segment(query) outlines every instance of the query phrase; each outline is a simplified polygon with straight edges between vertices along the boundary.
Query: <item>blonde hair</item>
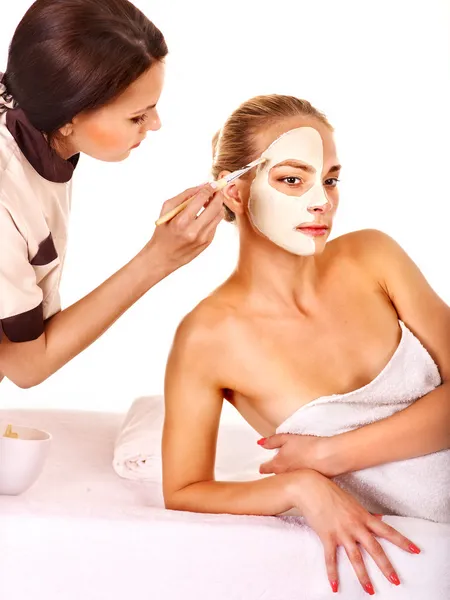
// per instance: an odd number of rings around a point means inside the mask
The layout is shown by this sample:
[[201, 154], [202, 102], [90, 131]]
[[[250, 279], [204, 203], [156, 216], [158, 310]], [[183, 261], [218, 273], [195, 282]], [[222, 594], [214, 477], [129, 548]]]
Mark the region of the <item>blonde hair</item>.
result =
[[[213, 153], [212, 175], [216, 180], [222, 171], [235, 171], [257, 158], [258, 150], [255, 145], [255, 135], [264, 128], [289, 117], [301, 116], [315, 118], [331, 130], [333, 129], [325, 115], [312, 106], [310, 102], [292, 96], [272, 94], [256, 96], [240, 105], [228, 118], [221, 130], [216, 133], [212, 141]], [[226, 220], [231, 222], [235, 220], [235, 214], [225, 205], [226, 215]]]

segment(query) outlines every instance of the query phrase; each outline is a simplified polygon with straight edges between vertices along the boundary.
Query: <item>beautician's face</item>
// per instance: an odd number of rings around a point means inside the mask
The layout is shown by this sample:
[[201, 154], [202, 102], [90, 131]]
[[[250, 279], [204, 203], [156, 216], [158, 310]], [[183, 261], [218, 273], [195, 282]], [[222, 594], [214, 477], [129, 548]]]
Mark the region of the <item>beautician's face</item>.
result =
[[332, 132], [325, 126], [315, 120], [299, 121], [294, 119], [277, 126], [270, 132], [265, 132], [259, 139], [262, 155], [268, 160], [257, 170], [249, 190], [247, 210], [249, 219], [255, 229], [272, 242], [292, 254], [303, 256], [309, 256], [323, 251], [326, 241], [329, 236], [333, 218], [338, 202], [337, 178], [339, 174], [339, 166]]
[[77, 152], [82, 152], [100, 160], [112, 162], [121, 161], [128, 157], [132, 149], [141, 143], [145, 138], [148, 130], [155, 131], [159, 129], [161, 124], [156, 108], [162, 90], [164, 78], [164, 63], [156, 62], [152, 67], [128, 87], [123, 94], [106, 106], [91, 112], [77, 115], [73, 120], [71, 135], [67, 139]]

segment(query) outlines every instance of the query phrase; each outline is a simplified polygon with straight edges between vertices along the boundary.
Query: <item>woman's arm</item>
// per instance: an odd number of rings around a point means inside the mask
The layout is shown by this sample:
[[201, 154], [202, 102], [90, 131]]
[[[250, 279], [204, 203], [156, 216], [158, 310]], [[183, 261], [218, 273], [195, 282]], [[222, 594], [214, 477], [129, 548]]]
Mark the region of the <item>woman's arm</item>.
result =
[[441, 386], [418, 400], [404, 410], [386, 419], [336, 437], [335, 450], [343, 456], [339, 471], [344, 472], [365, 468], [379, 464], [411, 458], [450, 448], [450, 308], [433, 290], [419, 269], [394, 240], [378, 231], [368, 231], [367, 236], [368, 250], [370, 254], [369, 263], [375, 275], [389, 297], [400, 318], [417, 337], [428, 351], [438, 366], [442, 380]]
[[261, 469], [263, 473], [280, 472], [307, 467], [316, 469], [329, 477], [386, 463], [415, 457], [450, 448], [450, 309], [432, 289], [418, 268], [397, 243], [387, 236], [377, 231], [361, 232], [361, 252], [366, 265], [373, 273], [394, 306], [400, 318], [418, 338], [429, 352], [439, 368], [442, 380], [442, 385], [416, 401], [412, 405], [388, 418], [352, 431], [329, 438], [312, 438], [308, 436], [271, 436], [263, 445], [267, 448], [282, 447], [275, 460], [268, 463]]
[[390, 582], [398, 584], [398, 579], [389, 560], [374, 536], [384, 537], [410, 553], [420, 552], [410, 541], [368, 512], [348, 494], [326, 478], [313, 471], [303, 470], [249, 482], [219, 482], [214, 480], [214, 467], [217, 436], [223, 400], [218, 372], [223, 341], [211, 341], [214, 325], [190, 316], [179, 328], [167, 365], [165, 389], [166, 410], [162, 446], [164, 499], [167, 508], [194, 512], [263, 515], [276, 515], [292, 508], [298, 509], [318, 535], [324, 545], [328, 576], [332, 589], [337, 592], [336, 548], [340, 545], [344, 546], [363, 588], [370, 593], [372, 588], [360, 552], [358, 544], [367, 550]]
[[[40, 383], [85, 349], [107, 330], [122, 314], [158, 282], [197, 255], [212, 241], [216, 228], [223, 214], [221, 193], [218, 193], [199, 218], [195, 219], [196, 215], [215, 192], [208, 186], [204, 186], [197, 196], [187, 208], [171, 222], [158, 228], [149, 244], [131, 261], [91, 293], [73, 305], [57, 314], [45, 323], [44, 333], [37, 340], [18, 343], [10, 342], [5, 334], [0, 345], [0, 372], [21, 387], [28, 388]], [[200, 189], [196, 188], [187, 191], [164, 204], [162, 213], [167, 212]]]
[[216, 371], [211, 363], [211, 352], [201, 340], [202, 332], [197, 330], [193, 335], [190, 331], [189, 317], [179, 328], [167, 365], [165, 384], [165, 418], [162, 449], [163, 465], [163, 485], [165, 504], [168, 509], [197, 512], [266, 515], [275, 515], [294, 508], [291, 489], [293, 482], [299, 478], [298, 473], [251, 482], [229, 483], [215, 482], [214, 469], [217, 436], [223, 400], [220, 387], [215, 379]]

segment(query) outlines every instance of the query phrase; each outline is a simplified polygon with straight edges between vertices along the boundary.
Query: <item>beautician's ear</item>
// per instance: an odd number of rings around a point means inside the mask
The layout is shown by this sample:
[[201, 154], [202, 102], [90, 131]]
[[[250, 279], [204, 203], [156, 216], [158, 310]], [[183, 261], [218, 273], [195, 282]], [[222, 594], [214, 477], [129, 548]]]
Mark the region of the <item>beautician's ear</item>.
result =
[[[230, 184], [225, 188], [223, 189], [222, 193], [224, 197], [224, 203], [234, 214], [239, 215], [243, 215], [245, 211], [242, 196], [242, 181], [237, 180], [236, 182]], [[222, 178], [230, 173], [230, 171], [222, 171], [219, 175], [218, 179]]]
[[64, 137], [66, 137], [70, 136], [73, 132], [73, 124], [71, 123], [69, 123], [60, 128], [59, 131]]

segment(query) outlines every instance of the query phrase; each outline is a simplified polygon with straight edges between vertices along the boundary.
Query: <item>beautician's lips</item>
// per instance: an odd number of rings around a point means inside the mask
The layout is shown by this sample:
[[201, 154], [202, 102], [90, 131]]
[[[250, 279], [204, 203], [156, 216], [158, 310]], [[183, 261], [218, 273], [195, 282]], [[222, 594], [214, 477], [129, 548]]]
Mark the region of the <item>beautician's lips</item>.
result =
[[310, 223], [306, 223], [297, 227], [296, 229], [307, 235], [314, 237], [318, 237], [326, 234], [329, 229], [327, 225], [321, 224]]
[[138, 143], [133, 146], [132, 146], [131, 150], [132, 149], [136, 148], [140, 146], [141, 142]]

